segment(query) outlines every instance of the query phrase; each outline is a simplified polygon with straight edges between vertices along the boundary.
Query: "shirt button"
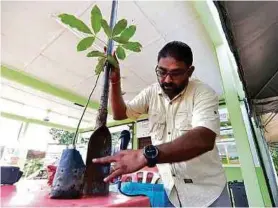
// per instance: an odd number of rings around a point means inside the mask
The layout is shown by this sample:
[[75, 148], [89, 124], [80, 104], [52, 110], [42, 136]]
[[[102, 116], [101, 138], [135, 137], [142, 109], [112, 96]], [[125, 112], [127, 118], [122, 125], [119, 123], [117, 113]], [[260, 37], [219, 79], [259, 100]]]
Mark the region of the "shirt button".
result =
[[172, 105], [172, 102], [168, 103], [171, 105]]
[[172, 134], [170, 133], [172, 132], [168, 132], [168, 135]]

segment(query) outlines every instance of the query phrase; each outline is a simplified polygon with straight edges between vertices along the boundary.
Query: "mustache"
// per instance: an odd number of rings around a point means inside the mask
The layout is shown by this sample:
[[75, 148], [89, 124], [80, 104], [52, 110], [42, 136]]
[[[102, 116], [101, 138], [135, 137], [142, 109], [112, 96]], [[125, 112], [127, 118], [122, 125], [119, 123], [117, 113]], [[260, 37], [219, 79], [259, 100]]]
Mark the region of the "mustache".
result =
[[178, 86], [176, 84], [172, 83], [161, 83], [161, 85], [163, 88], [166, 87], [176, 88]]

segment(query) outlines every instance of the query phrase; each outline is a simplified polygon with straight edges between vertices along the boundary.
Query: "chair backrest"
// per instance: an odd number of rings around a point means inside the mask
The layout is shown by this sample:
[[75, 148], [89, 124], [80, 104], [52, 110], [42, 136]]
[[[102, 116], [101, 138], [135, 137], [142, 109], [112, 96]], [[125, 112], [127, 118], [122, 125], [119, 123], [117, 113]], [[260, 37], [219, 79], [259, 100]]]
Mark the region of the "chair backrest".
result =
[[232, 203], [235, 207], [249, 207], [248, 201], [245, 189], [244, 182], [233, 181], [229, 181], [231, 182], [228, 182], [229, 191], [230, 193], [230, 197], [232, 197], [233, 198]]
[[140, 170], [140, 171], [130, 174], [123, 175], [121, 179], [122, 182], [132, 182], [147, 183], [156, 184], [160, 178], [160, 176], [159, 174], [155, 172], [149, 171]]

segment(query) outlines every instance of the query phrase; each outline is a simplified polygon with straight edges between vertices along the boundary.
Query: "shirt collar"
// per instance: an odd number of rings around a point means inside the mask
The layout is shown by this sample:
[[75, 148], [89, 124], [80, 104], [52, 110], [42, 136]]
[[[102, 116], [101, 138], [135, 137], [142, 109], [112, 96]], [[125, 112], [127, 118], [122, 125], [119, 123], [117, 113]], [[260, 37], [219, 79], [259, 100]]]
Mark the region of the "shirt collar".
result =
[[[169, 99], [169, 98], [162, 89], [160, 85], [158, 83], [159, 88], [158, 86], [158, 95], [163, 96]], [[189, 81], [187, 86], [184, 88], [182, 92], [181, 92], [172, 99], [172, 101], [176, 99], [185, 93], [188, 86], [190, 82], [191, 81]]]

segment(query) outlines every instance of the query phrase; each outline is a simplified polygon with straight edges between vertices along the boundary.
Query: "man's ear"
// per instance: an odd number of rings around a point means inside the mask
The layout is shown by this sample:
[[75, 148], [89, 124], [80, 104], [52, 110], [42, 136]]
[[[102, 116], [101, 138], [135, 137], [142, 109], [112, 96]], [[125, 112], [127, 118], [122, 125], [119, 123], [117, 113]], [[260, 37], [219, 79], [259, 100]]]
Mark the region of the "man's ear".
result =
[[190, 66], [188, 70], [188, 74], [190, 78], [191, 77], [195, 69], [195, 67], [194, 66]]

